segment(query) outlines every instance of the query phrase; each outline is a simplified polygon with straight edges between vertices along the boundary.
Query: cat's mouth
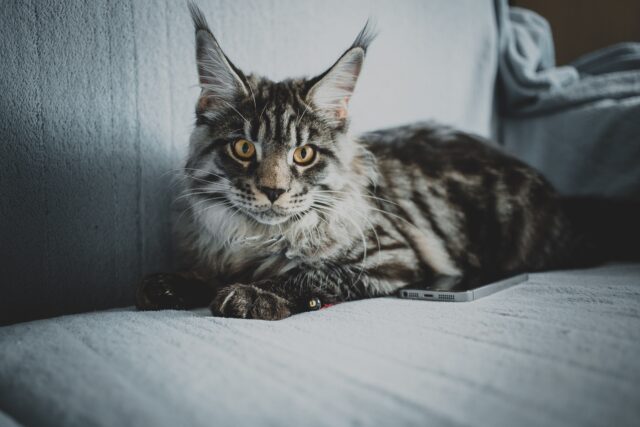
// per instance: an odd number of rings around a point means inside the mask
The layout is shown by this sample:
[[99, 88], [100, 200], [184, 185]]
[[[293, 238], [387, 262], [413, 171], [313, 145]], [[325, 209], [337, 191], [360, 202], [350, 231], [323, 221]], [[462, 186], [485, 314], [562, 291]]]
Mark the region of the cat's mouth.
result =
[[268, 225], [274, 225], [281, 224], [289, 220], [292, 216], [292, 214], [280, 211], [277, 207], [272, 207], [259, 211], [249, 210], [247, 209], [243, 210], [247, 215], [256, 221], [263, 224]]

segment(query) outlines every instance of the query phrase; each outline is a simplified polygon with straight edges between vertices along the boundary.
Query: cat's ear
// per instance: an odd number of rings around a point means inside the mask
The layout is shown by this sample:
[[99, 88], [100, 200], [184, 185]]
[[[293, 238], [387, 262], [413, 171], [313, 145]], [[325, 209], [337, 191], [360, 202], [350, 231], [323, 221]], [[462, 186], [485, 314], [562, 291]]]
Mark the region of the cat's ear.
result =
[[202, 12], [192, 1], [188, 1], [188, 6], [195, 26], [196, 44], [196, 59], [200, 84], [202, 90], [198, 104], [199, 109], [215, 108], [232, 102], [239, 96], [247, 96], [248, 92], [244, 75], [226, 56], [210, 30], [207, 22]]
[[368, 20], [353, 43], [330, 68], [320, 75], [309, 81], [310, 88], [307, 95], [307, 100], [315, 107], [315, 111], [319, 113], [331, 122], [344, 123], [348, 116], [348, 104], [355, 88], [364, 60], [367, 48], [376, 35]]

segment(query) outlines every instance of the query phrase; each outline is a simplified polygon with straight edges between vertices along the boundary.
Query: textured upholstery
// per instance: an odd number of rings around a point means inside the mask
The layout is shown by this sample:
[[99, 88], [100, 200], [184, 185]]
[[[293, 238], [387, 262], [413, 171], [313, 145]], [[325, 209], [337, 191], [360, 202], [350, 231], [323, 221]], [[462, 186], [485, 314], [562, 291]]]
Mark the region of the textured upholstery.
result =
[[640, 265], [621, 265], [586, 270], [532, 274], [528, 282], [471, 303], [426, 302], [385, 298], [342, 304], [317, 312], [302, 314], [277, 322], [214, 318], [203, 312], [138, 312], [128, 309], [69, 316], [9, 326], [0, 329], [0, 410], [23, 426], [99, 426], [333, 426], [568, 426], [636, 426], [640, 413], [640, 321]]
[[[178, 167], [193, 121], [193, 107], [197, 95], [192, 26], [184, 1], [131, 1], [30, 0], [0, 2], [0, 141], [0, 272], [2, 280], [0, 323], [69, 312], [130, 304], [134, 282], [143, 274], [169, 268], [173, 256], [170, 228], [171, 174], [166, 172]], [[281, 78], [322, 72], [349, 45], [369, 15], [377, 20], [381, 35], [372, 46], [352, 107], [355, 129], [370, 129], [432, 117], [484, 135], [489, 134], [496, 69], [496, 32], [492, 0], [379, 1], [199, 1], [227, 54], [243, 69]]]

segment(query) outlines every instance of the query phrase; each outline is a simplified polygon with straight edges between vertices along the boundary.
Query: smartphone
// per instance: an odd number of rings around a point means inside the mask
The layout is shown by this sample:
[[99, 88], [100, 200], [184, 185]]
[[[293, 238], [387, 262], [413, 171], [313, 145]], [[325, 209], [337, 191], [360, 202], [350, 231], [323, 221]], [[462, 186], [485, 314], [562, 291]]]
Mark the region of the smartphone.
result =
[[528, 274], [521, 274], [516, 276], [511, 277], [487, 284], [475, 281], [467, 280], [457, 276], [440, 276], [427, 283], [414, 284], [400, 290], [397, 295], [401, 298], [436, 301], [455, 302], [459, 302], [472, 301], [495, 293], [521, 283], [526, 282], [528, 278]]

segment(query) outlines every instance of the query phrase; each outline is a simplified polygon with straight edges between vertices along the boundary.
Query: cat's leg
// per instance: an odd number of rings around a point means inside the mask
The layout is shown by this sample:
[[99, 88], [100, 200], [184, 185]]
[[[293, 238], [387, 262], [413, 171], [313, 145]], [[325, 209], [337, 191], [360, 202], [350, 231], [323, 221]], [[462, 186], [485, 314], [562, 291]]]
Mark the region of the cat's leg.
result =
[[223, 317], [246, 318], [250, 319], [279, 320], [288, 317], [296, 312], [296, 307], [286, 294], [276, 293], [273, 288], [276, 282], [269, 280], [257, 282], [249, 284], [233, 284], [219, 289], [210, 307], [213, 315]]
[[182, 309], [187, 309], [199, 307], [205, 307], [212, 301], [214, 294], [213, 288], [205, 282], [192, 273], [187, 272], [183, 273], [164, 273], [148, 275], [139, 283], [136, 294], [136, 307], [141, 310]]
[[235, 284], [221, 288], [210, 306], [211, 311], [215, 316], [272, 320], [278, 320], [307, 310], [309, 299], [318, 297], [324, 305], [377, 296], [389, 295], [407, 283], [401, 280], [391, 280], [372, 272], [368, 273], [357, 268], [332, 265], [324, 268], [299, 269], [287, 275], [249, 284]]

